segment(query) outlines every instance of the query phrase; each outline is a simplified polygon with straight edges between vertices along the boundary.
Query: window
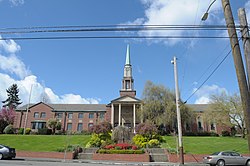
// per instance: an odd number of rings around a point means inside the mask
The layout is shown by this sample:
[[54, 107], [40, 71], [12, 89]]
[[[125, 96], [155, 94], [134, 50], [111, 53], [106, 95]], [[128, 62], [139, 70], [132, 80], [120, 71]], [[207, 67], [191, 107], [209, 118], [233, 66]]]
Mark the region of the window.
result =
[[55, 113], [55, 117], [59, 119], [61, 119], [63, 115], [63, 113]]
[[39, 118], [39, 112], [35, 112], [34, 114], [34, 118]]
[[93, 119], [94, 117], [94, 113], [89, 113], [89, 119]]
[[211, 130], [215, 130], [215, 126], [214, 123], [211, 123], [210, 128], [211, 126]]
[[78, 113], [78, 119], [82, 119], [83, 117], [83, 113]]
[[89, 131], [92, 126], [93, 128], [93, 123], [89, 123], [88, 126]]
[[105, 113], [101, 112], [99, 117], [102, 121], [104, 118]]
[[68, 119], [72, 119], [73, 115], [73, 113], [68, 113]]
[[31, 128], [34, 129], [39, 129], [47, 127], [46, 126], [46, 122], [31, 122]]
[[67, 130], [72, 130], [72, 123], [68, 123], [67, 126]]
[[40, 117], [42, 118], [46, 118], [46, 113], [44, 112], [42, 112]]
[[82, 123], [78, 123], [77, 130], [78, 131], [82, 131], [83, 127], [83, 124]]
[[130, 84], [129, 80], [127, 80], [125, 81], [126, 87], [126, 89], [130, 89]]

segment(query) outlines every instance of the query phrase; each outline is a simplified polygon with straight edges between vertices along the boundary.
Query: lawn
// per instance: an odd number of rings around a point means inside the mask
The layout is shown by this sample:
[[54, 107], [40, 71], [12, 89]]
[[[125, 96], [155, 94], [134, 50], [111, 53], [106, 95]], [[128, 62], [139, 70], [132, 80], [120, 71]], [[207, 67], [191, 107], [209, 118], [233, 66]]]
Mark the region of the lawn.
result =
[[[236, 151], [243, 154], [249, 154], [247, 141], [246, 139], [231, 137], [183, 137], [183, 145], [185, 153], [198, 154], [210, 154], [217, 151], [227, 150], [231, 150]], [[176, 148], [177, 141], [177, 137], [170, 136], [166, 136], [163, 138], [167, 141], [162, 146], [162, 147], [167, 148]]]
[[[16, 148], [16, 150], [31, 151], [36, 151], [47, 152], [56, 151], [65, 147], [68, 145], [81, 145], [79, 146], [84, 147], [90, 139], [91, 135], [0, 135], [0, 144], [5, 144]], [[185, 153], [198, 154], [208, 154], [212, 153], [216, 151], [225, 150], [233, 150], [245, 154], [249, 153], [248, 150], [247, 140], [241, 138], [227, 137], [183, 137], [184, 149]], [[166, 143], [162, 144], [162, 148], [176, 148], [177, 137], [169, 136], [164, 136]]]
[[65, 147], [68, 145], [79, 145], [82, 147], [84, 147], [90, 139], [91, 135], [0, 135], [0, 144], [4, 144], [16, 148], [16, 150], [30, 151], [34, 151], [47, 152], [56, 151]]

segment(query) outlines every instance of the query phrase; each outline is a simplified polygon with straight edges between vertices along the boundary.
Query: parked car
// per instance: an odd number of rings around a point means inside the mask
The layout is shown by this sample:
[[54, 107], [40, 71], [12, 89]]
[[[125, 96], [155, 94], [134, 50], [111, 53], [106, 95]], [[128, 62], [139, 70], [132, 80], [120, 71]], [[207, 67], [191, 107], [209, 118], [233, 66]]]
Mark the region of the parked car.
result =
[[16, 157], [16, 155], [15, 148], [11, 148], [7, 146], [0, 144], [0, 160], [3, 159], [11, 159]]
[[239, 165], [246, 166], [250, 166], [250, 157], [245, 157], [240, 155], [239, 153], [231, 151], [220, 151], [222, 152], [217, 152], [205, 157], [203, 157], [203, 163], [212, 165], [221, 166], [230, 165], [234, 165], [241, 166]]

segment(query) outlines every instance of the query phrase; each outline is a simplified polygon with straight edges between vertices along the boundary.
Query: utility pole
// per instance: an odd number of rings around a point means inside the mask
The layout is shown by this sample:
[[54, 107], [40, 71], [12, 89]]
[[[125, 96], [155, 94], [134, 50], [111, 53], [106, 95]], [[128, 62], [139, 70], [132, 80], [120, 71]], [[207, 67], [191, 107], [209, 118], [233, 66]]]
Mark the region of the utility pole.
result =
[[179, 95], [178, 78], [177, 65], [176, 61], [177, 59], [174, 55], [174, 59], [170, 62], [173, 64], [174, 64], [174, 70], [175, 84], [176, 100], [176, 108], [177, 116], [178, 132], [178, 138], [179, 152], [180, 160], [180, 164], [184, 164], [184, 155], [183, 151], [182, 134], [182, 126], [181, 122], [180, 107], [180, 99]]
[[247, 20], [245, 10], [244, 8], [240, 8], [238, 11], [238, 15], [240, 23], [242, 38], [244, 52], [246, 65], [247, 76], [248, 90], [250, 90], [250, 84], [249, 86], [250, 80], [250, 75], [249, 77], [250, 71], [250, 46], [249, 33]]
[[221, 0], [227, 27], [228, 29], [228, 33], [230, 40], [232, 51], [236, 73], [238, 81], [239, 88], [242, 102], [242, 105], [245, 117], [246, 126], [248, 134], [247, 136], [248, 138], [248, 148], [250, 152], [250, 135], [249, 137], [250, 128], [249, 123], [250, 125], [250, 100], [247, 82], [243, 63], [239, 45], [237, 34], [235, 29], [235, 25], [234, 20], [231, 9], [229, 0]]

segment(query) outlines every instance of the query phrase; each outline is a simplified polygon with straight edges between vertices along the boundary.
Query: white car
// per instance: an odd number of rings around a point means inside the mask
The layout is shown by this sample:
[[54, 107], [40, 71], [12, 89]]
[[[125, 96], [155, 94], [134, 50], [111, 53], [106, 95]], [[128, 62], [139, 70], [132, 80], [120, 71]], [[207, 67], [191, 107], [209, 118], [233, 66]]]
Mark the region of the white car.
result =
[[16, 155], [15, 148], [11, 148], [7, 146], [3, 145], [0, 144], [0, 160], [3, 159], [11, 159], [16, 157]]
[[212, 165], [221, 166], [231, 165], [244, 166], [250, 166], [250, 157], [245, 157], [240, 155], [239, 153], [231, 151], [220, 151], [222, 152], [217, 152], [205, 157], [203, 157], [203, 163]]

